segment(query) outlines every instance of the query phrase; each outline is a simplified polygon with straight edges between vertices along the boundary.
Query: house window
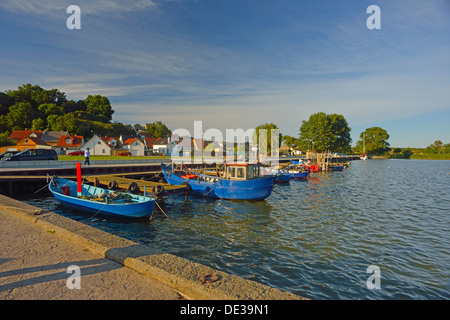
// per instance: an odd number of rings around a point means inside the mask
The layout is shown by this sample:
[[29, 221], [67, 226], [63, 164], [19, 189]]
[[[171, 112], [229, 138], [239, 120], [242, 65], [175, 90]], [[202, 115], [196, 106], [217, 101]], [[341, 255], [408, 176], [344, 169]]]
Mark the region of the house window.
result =
[[104, 148], [103, 150], [102, 148], [102, 153], [106, 153]]
[[101, 143], [101, 141], [98, 141], [99, 146]]
[[71, 139], [66, 139], [66, 143], [69, 144], [71, 143]]

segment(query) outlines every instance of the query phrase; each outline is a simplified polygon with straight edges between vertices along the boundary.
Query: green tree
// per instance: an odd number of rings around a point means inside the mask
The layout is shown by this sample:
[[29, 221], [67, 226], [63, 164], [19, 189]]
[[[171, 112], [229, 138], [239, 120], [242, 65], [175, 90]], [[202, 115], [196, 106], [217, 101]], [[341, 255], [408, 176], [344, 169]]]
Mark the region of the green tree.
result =
[[363, 151], [363, 146], [365, 141], [365, 150], [367, 154], [374, 155], [382, 155], [390, 150], [390, 144], [386, 141], [389, 139], [389, 135], [386, 130], [379, 127], [373, 127], [367, 129], [360, 134], [360, 139], [357, 143], [356, 148], [361, 154]]
[[410, 159], [413, 153], [414, 152], [410, 149], [405, 149], [403, 152], [403, 158], [408, 159]]
[[88, 95], [88, 96], [85, 100], [86, 107], [86, 111], [94, 115], [105, 117], [106, 121], [104, 122], [108, 122], [112, 120], [112, 116], [114, 112], [112, 109], [110, 102], [108, 98], [100, 95]]
[[7, 115], [6, 116], [6, 120], [9, 130], [24, 129], [31, 128], [31, 125], [34, 115], [31, 103], [27, 102], [19, 102], [10, 107]]
[[434, 141], [434, 143], [427, 147], [426, 150], [427, 152], [432, 153], [437, 153], [439, 154], [444, 152], [444, 145], [442, 141], [440, 140], [436, 140], [438, 141]]
[[0, 133], [0, 146], [16, 145], [16, 142], [8, 139], [10, 132], [6, 131], [7, 132]]
[[44, 119], [40, 118], [37, 118], [32, 120], [32, 125], [31, 129], [34, 130], [45, 130], [46, 128], [46, 121]]
[[172, 133], [170, 129], [164, 124], [160, 121], [156, 121], [156, 122], [150, 124], [146, 124], [146, 131], [154, 138], [164, 138], [170, 136]]
[[43, 115], [48, 116], [52, 114], [60, 115], [64, 114], [63, 113], [62, 107], [57, 105], [54, 103], [44, 103], [40, 105], [39, 105], [38, 109]]
[[282, 140], [284, 143], [286, 145], [293, 149], [294, 149], [299, 146], [300, 143], [298, 138], [293, 137], [288, 135], [283, 135], [282, 138]]
[[304, 150], [311, 150], [317, 152], [350, 152], [351, 148], [350, 144], [351, 140], [350, 133], [351, 129], [343, 115], [335, 114], [325, 114], [324, 112], [320, 112], [311, 115], [307, 121], [302, 121], [299, 134], [299, 141], [300, 147]]
[[[279, 130], [278, 126], [272, 123], [266, 123], [260, 125], [255, 128], [255, 132], [252, 138], [253, 141], [252, 141], [254, 145], [258, 145], [259, 150], [263, 150], [264, 149], [260, 149], [265, 147], [266, 149], [267, 154], [270, 155], [271, 154], [272, 146], [272, 131], [270, 130]], [[259, 136], [260, 138], [260, 130], [266, 130], [267, 143], [266, 146], [262, 145], [260, 145]], [[282, 139], [282, 135], [280, 132], [278, 135], [278, 149], [281, 145]]]

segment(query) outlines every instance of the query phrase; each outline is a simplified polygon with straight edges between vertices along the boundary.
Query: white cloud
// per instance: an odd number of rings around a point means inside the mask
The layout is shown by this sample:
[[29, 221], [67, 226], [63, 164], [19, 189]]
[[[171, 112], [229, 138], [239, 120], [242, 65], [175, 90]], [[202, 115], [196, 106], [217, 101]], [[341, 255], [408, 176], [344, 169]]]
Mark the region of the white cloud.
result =
[[48, 15], [65, 10], [69, 5], [76, 4], [81, 8], [82, 13], [95, 14], [130, 12], [156, 7], [156, 3], [152, 0], [94, 0], [96, 1], [88, 0], [77, 0], [75, 4], [73, 1], [49, 0], [42, 0], [38, 1], [30, 0], [2, 0], [0, 3], [0, 7], [9, 11], [17, 12], [21, 12], [29, 14]]

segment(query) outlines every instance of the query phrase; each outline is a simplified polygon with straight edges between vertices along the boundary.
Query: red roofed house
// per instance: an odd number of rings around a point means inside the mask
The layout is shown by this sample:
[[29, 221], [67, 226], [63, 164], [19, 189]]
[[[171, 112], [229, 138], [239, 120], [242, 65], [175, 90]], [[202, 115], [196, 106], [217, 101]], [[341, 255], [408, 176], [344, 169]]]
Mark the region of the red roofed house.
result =
[[128, 149], [129, 152], [131, 152], [132, 156], [144, 156], [145, 154], [145, 146], [143, 142], [140, 139], [136, 138], [128, 138], [123, 142], [122, 146], [124, 149]]
[[27, 136], [17, 141], [17, 148], [18, 150], [37, 149], [50, 149], [51, 147], [44, 141], [40, 138], [39, 137]]
[[78, 150], [79, 150], [84, 143], [84, 139], [83, 136], [71, 135], [62, 135], [57, 143], [54, 148], [58, 154], [66, 154], [71, 151]]
[[41, 138], [44, 131], [28, 130], [13, 130], [13, 131], [8, 138], [10, 140], [16, 141], [16, 142], [22, 139], [22, 138], [30, 136], [35, 137]]

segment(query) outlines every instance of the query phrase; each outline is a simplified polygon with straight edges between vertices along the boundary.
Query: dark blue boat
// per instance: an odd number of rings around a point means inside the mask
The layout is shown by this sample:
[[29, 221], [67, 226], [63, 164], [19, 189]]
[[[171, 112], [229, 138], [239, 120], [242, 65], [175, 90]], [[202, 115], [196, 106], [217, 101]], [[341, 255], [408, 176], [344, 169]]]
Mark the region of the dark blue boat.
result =
[[266, 176], [270, 176], [273, 177], [273, 182], [276, 183], [289, 183], [291, 179], [291, 174], [287, 173], [286, 171], [281, 169], [261, 168], [261, 174]]
[[100, 214], [112, 215], [135, 218], [148, 216], [152, 214], [155, 206], [155, 198], [132, 194], [117, 192], [85, 184], [82, 184], [81, 195], [77, 191], [77, 182], [57, 177], [53, 177], [49, 185], [49, 189], [58, 201], [66, 205], [86, 211], [96, 212]]
[[310, 173], [301, 166], [299, 164], [298, 166], [290, 167], [286, 168], [286, 172], [290, 174], [291, 175], [291, 179], [302, 179], [304, 180], [308, 178]]
[[273, 187], [273, 178], [269, 177], [259, 176], [259, 164], [225, 164], [220, 172], [213, 176], [204, 174], [194, 175], [186, 170], [174, 170], [171, 165], [161, 164], [162, 170], [166, 180], [169, 184], [176, 185], [188, 184], [191, 190], [191, 194], [213, 198], [243, 200], [262, 200], [266, 198], [271, 194]]
[[344, 170], [344, 166], [333, 166], [333, 171], [343, 171]]

